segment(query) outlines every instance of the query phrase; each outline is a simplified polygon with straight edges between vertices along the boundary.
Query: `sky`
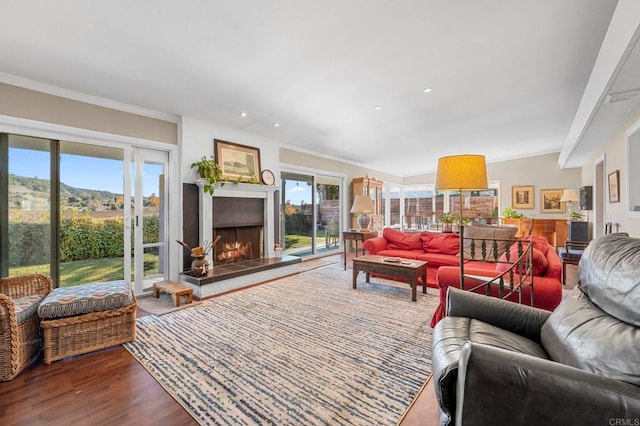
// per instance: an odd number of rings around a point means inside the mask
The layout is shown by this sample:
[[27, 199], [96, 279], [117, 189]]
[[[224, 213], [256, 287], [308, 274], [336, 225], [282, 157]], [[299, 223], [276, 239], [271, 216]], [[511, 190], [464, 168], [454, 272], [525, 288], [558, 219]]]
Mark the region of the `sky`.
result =
[[[123, 161], [66, 154], [61, 154], [60, 171], [61, 182], [70, 186], [84, 189], [103, 190], [118, 194], [123, 194]], [[21, 176], [48, 180], [50, 176], [49, 152], [21, 149], [9, 148], [9, 173]], [[157, 196], [158, 190], [155, 178], [163, 166], [146, 164], [145, 168], [144, 195], [149, 196], [154, 192]]]
[[312, 203], [311, 193], [312, 195], [312, 187], [303, 181], [298, 181], [287, 179], [285, 185], [285, 201], [289, 201], [293, 205], [300, 205], [304, 201], [306, 205]]

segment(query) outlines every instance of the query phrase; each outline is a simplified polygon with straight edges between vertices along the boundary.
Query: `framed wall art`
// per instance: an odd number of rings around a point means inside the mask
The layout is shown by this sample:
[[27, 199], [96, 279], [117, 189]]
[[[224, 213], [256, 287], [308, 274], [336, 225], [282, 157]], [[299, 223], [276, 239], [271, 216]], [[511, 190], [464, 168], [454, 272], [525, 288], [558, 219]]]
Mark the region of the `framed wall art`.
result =
[[525, 186], [512, 186], [512, 207], [515, 209], [534, 209], [535, 202], [534, 191], [534, 185], [527, 185]]
[[620, 183], [619, 170], [616, 170], [608, 175], [608, 181], [609, 203], [616, 203], [620, 201]]
[[222, 170], [222, 179], [239, 182], [260, 182], [260, 152], [259, 148], [255, 148], [230, 142], [214, 139], [215, 153], [215, 158]]
[[564, 203], [560, 201], [563, 193], [563, 189], [543, 189], [540, 191], [541, 203], [541, 213], [564, 213], [565, 211]]

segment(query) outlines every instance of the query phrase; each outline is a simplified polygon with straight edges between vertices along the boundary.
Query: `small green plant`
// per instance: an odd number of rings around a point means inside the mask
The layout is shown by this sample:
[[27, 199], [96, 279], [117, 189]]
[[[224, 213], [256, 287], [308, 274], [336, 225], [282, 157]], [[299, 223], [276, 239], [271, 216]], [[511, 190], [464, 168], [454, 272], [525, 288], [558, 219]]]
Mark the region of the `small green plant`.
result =
[[442, 213], [439, 217], [439, 219], [442, 223], [449, 224], [453, 223], [456, 219], [457, 215], [448, 213]]
[[522, 218], [523, 214], [520, 213], [510, 207], [506, 207], [502, 212], [502, 217], [505, 218]]
[[578, 212], [573, 212], [573, 211], [568, 214], [568, 218], [571, 220], [579, 220], [581, 219], [583, 215], [582, 214]]
[[217, 184], [224, 185], [224, 181], [222, 178], [222, 170], [218, 163], [213, 158], [213, 156], [209, 159], [203, 156], [201, 160], [191, 164], [191, 168], [196, 170], [201, 177], [207, 181], [203, 188], [204, 192], [213, 195]]

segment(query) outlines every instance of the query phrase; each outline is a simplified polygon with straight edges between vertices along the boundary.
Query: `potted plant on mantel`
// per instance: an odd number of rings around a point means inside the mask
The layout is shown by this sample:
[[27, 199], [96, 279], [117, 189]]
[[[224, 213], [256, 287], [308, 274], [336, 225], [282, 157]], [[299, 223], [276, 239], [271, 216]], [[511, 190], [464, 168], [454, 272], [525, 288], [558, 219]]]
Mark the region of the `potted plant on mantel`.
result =
[[196, 170], [200, 177], [206, 180], [206, 182], [203, 187], [203, 191], [213, 196], [217, 184], [223, 186], [225, 182], [222, 178], [222, 170], [218, 163], [214, 160], [213, 156], [209, 159], [203, 156], [201, 160], [191, 164], [191, 168]]
[[[213, 158], [213, 156], [209, 159], [203, 156], [202, 159], [191, 164], [191, 168], [196, 170], [200, 177], [206, 180], [206, 182], [203, 186], [203, 191], [212, 196], [215, 191], [216, 185], [223, 186], [229, 182], [238, 184], [244, 181], [243, 176], [239, 176], [236, 180], [223, 179], [222, 174], [222, 169], [218, 163]], [[260, 184], [259, 180], [253, 176], [245, 182], [247, 183], [254, 184]]]

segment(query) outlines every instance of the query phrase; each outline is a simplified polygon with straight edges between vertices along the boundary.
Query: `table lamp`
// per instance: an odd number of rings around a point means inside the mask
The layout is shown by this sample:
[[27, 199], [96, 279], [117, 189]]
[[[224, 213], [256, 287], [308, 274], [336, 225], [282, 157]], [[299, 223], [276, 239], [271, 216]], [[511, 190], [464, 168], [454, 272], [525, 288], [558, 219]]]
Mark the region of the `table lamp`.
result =
[[567, 210], [567, 214], [571, 214], [572, 210], [573, 202], [581, 200], [580, 199], [577, 189], [564, 189], [561, 197], [559, 201], [562, 202], [566, 202]]
[[357, 195], [353, 203], [350, 213], [360, 213], [357, 218], [357, 222], [359, 226], [359, 232], [369, 232], [368, 228], [371, 220], [368, 214], [374, 212], [373, 205], [371, 200], [368, 196], [362, 195]]

